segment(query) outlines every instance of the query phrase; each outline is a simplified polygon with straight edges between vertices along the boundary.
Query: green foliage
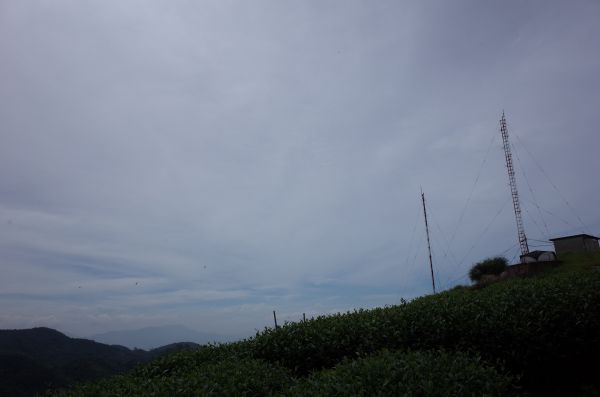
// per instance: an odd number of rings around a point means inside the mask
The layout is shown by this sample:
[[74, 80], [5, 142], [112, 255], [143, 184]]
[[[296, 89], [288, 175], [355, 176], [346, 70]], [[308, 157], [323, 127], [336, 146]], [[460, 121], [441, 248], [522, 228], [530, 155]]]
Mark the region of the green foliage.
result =
[[289, 395], [294, 396], [423, 396], [506, 396], [515, 392], [511, 377], [500, 373], [494, 368], [483, 362], [477, 357], [471, 357], [463, 353], [435, 352], [392, 352], [385, 350], [373, 356], [353, 361], [346, 360], [333, 369], [320, 372], [299, 383], [291, 389]]
[[562, 253], [558, 259], [565, 265], [554, 268], [552, 272], [574, 272], [572, 271], [583, 272], [593, 271], [600, 267], [600, 251], [589, 251], [585, 252], [576, 252]]
[[147, 367], [147, 371], [141, 370], [132, 376], [121, 376], [91, 384], [85, 384], [74, 387], [70, 390], [57, 392], [54, 396], [58, 397], [75, 396], [115, 397], [126, 396], [183, 396], [187, 397], [200, 396], [268, 396], [289, 388], [292, 383], [292, 379], [288, 371], [276, 365], [259, 360], [249, 359], [243, 359], [237, 360], [232, 359], [215, 362], [211, 361], [194, 366], [187, 366], [183, 368], [173, 367], [158, 374], [153, 365]]
[[508, 262], [506, 258], [502, 257], [494, 257], [483, 260], [477, 263], [470, 269], [469, 274], [470, 279], [475, 282], [479, 282], [484, 275], [498, 275], [504, 271], [508, 267]]
[[570, 383], [588, 378], [591, 360], [600, 353], [600, 312], [596, 309], [600, 304], [600, 272], [563, 274], [544, 278], [510, 280], [478, 291], [460, 290], [420, 298], [403, 305], [318, 318], [311, 322], [288, 325], [277, 330], [269, 329], [257, 336], [253, 342], [254, 355], [268, 361], [278, 361], [301, 376], [315, 370], [331, 367], [342, 360], [369, 354], [381, 349], [446, 349], [477, 352], [486, 360], [503, 363], [516, 375], [523, 375], [523, 382], [532, 390], [542, 390], [565, 387]]
[[[347, 384], [371, 393], [376, 373], [381, 372], [382, 385], [389, 379], [388, 384], [420, 368], [438, 378], [447, 380], [436, 386], [439, 394], [450, 395], [458, 384], [466, 390], [475, 390], [487, 378], [464, 362], [463, 366], [473, 372], [458, 372], [450, 369], [467, 359], [464, 354], [484, 360], [478, 364], [484, 370], [494, 367], [498, 376], [489, 373], [491, 391], [503, 387], [505, 370], [520, 380], [516, 384], [531, 395], [575, 395], [600, 389], [600, 381], [594, 372], [600, 351], [600, 269], [595, 267], [586, 271], [551, 273], [544, 277], [508, 280], [481, 290], [458, 289], [417, 299], [394, 306], [319, 317], [311, 321], [287, 324], [277, 329], [266, 329], [249, 340], [177, 353], [142, 366], [127, 375], [56, 394], [61, 396], [232, 395], [306, 394], [322, 395], [336, 385]], [[385, 353], [369, 357], [384, 349], [392, 351], [411, 351], [416, 353]], [[451, 386], [452, 372], [465, 377]], [[417, 353], [443, 349], [446, 353]], [[411, 395], [436, 395], [415, 392]]]

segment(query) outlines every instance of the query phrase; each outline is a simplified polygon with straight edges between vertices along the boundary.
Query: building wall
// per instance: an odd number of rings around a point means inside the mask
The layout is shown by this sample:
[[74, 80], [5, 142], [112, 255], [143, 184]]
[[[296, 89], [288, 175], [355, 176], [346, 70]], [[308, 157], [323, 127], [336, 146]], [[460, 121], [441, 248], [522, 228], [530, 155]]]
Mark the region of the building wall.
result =
[[523, 256], [525, 257], [521, 257], [521, 263], [528, 263], [537, 262], [536, 259], [528, 256]]
[[585, 249], [584, 243], [582, 237], [573, 237], [573, 238], [558, 240], [554, 241], [555, 252], [559, 255], [559, 254], [567, 252], [571, 252], [584, 251]]
[[524, 255], [526, 256], [521, 256], [521, 263], [545, 262], [550, 261], [556, 261], [556, 256], [553, 252], [549, 251], [541, 254], [537, 259], [530, 256]]
[[593, 251], [600, 250], [600, 246], [598, 242], [598, 240], [587, 238], [584, 240], [585, 248], [586, 246], [586, 251]]
[[538, 259], [539, 262], [551, 261], [555, 261], [557, 259], [555, 254], [552, 252], [546, 252], [542, 254], [541, 254], [539, 258]]
[[571, 252], [592, 251], [596, 250], [600, 250], [600, 247], [597, 240], [588, 238], [585, 238], [581, 236], [576, 237], [554, 241], [554, 245], [557, 256], [561, 253]]
[[561, 262], [557, 261], [545, 261], [543, 262], [539, 262], [521, 263], [509, 266], [500, 276], [501, 279], [508, 278], [532, 275], [545, 270], [549, 268], [559, 266]]

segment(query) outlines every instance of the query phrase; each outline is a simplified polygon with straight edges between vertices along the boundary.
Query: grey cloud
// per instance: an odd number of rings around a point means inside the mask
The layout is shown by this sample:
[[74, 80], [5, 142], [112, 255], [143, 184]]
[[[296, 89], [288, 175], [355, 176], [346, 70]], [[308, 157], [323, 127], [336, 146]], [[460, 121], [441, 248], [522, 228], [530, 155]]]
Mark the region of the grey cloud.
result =
[[[558, 2], [397, 2], [219, 2], [15, 1], [4, 1], [0, 7], [0, 249], [5, 277], [0, 283], [0, 294], [10, 294], [10, 314], [0, 319], [0, 328], [30, 324], [18, 311], [46, 322], [78, 330], [182, 323], [194, 309], [182, 302], [196, 302], [203, 321], [224, 330], [261, 328], [275, 307], [288, 317], [392, 302], [393, 298], [429, 292], [418, 189], [424, 187], [431, 209], [435, 267], [445, 287], [462, 280], [472, 261], [507, 250], [516, 240], [510, 205], [495, 217], [509, 197], [499, 136], [488, 151], [502, 109], [506, 109], [516, 151], [553, 235], [579, 230], [578, 220], [524, 149], [529, 150], [594, 234], [599, 232], [599, 219], [592, 198], [598, 193], [595, 181], [599, 92], [597, 43], [600, 8], [594, 1]], [[523, 175], [518, 175], [529, 236], [544, 239], [546, 231]], [[82, 284], [95, 291], [85, 303], [65, 302], [63, 291]], [[49, 297], [42, 310], [14, 295], [37, 292]], [[486, 153], [486, 161], [461, 225], [457, 222]], [[129, 293], [123, 286], [137, 278], [144, 281], [143, 295]], [[91, 298], [104, 292], [118, 296], [121, 302]], [[309, 297], [316, 285], [320, 299]], [[135, 312], [144, 301], [149, 303], [140, 314]], [[345, 292], [357, 288], [355, 297]]]

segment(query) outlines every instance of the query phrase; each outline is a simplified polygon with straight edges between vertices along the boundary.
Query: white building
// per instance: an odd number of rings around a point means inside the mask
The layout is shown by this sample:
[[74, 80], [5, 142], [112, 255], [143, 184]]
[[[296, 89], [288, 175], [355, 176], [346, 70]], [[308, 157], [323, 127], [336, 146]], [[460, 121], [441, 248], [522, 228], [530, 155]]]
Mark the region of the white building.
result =
[[540, 251], [536, 250], [529, 253], [525, 255], [520, 255], [521, 263], [544, 262], [556, 261], [557, 257], [555, 253], [551, 251]]

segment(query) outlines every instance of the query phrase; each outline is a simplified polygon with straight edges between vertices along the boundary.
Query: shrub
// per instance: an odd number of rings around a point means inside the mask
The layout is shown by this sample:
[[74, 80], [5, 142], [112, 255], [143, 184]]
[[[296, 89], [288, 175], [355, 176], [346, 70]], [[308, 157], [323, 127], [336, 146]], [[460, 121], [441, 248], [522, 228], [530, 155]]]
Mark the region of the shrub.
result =
[[508, 267], [508, 262], [506, 258], [502, 257], [492, 257], [494, 258], [489, 258], [477, 263], [470, 269], [469, 274], [470, 279], [475, 282], [479, 282], [484, 275], [498, 275], [504, 271]]
[[[597, 375], [597, 360], [600, 354], [600, 269], [594, 267], [585, 272], [553, 274], [542, 278], [508, 280], [478, 291], [456, 290], [423, 297], [401, 305], [320, 317], [310, 321], [288, 324], [277, 329], [267, 329], [246, 341], [177, 353], [140, 367], [127, 375], [85, 386], [58, 396], [156, 396], [167, 395], [180, 396], [230, 394], [239, 395], [286, 394], [295, 377], [301, 379], [295, 390], [320, 390], [316, 385], [304, 384], [307, 375], [325, 369], [322, 376], [314, 375], [307, 382], [336, 382], [356, 365], [358, 373], [381, 365], [392, 379], [399, 375], [390, 360], [420, 365], [422, 356], [407, 356], [403, 358], [364, 358], [383, 349], [394, 350], [429, 351], [442, 349], [449, 352], [463, 352], [477, 356], [498, 368], [504, 368], [517, 377], [525, 392], [535, 395], [577, 395], [583, 391], [600, 390], [600, 379]], [[429, 369], [435, 373], [437, 364], [431, 363]], [[342, 362], [337, 369], [329, 370]]]
[[513, 380], [510, 376], [498, 372], [495, 368], [483, 362], [477, 357], [472, 357], [462, 353], [438, 351], [412, 352], [392, 352], [385, 350], [373, 356], [353, 361], [346, 360], [333, 369], [317, 373], [293, 387], [287, 395], [294, 396], [412, 396], [506, 396], [517, 393], [511, 385]]
[[[147, 377], [141, 376], [143, 372], [138, 372], [136, 376], [119, 376], [94, 383], [76, 386], [70, 389], [56, 392], [53, 397], [81, 397], [85, 396], [96, 397], [147, 396], [176, 396], [185, 397], [208, 396], [271, 396], [288, 389], [292, 383], [292, 378], [287, 370], [276, 365], [259, 360], [245, 359], [236, 360], [230, 359], [216, 362], [209, 362], [192, 367], [182, 369], [174, 367], [169, 371]], [[148, 374], [154, 373], [150, 365]]]
[[278, 362], [301, 376], [320, 369], [334, 366], [341, 361], [373, 353], [383, 348], [394, 350], [409, 348], [413, 350], [442, 349], [474, 352], [491, 362], [502, 362], [514, 375], [523, 375], [522, 381], [533, 394], [543, 395], [544, 391], [560, 390], [566, 393], [576, 384], [599, 384], [600, 380], [591, 372], [595, 365], [590, 365], [600, 354], [600, 311], [595, 309], [600, 306], [600, 271], [595, 272], [564, 274], [536, 279], [514, 279], [476, 291], [456, 291], [418, 298], [404, 305], [329, 316], [265, 331], [252, 340], [254, 356], [272, 362]]

